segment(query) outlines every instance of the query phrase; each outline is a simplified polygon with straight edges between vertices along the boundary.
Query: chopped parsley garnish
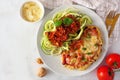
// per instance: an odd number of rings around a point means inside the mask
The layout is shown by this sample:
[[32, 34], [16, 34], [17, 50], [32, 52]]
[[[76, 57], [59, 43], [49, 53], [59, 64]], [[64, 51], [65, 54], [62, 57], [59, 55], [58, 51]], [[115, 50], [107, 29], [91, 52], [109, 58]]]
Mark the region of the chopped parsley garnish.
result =
[[97, 42], [96, 44], [94, 44], [95, 47], [99, 47], [98, 46]]
[[82, 61], [84, 61], [84, 62], [88, 60], [84, 57], [82, 57]]
[[89, 34], [87, 34], [87, 38], [91, 38], [91, 35]]
[[86, 50], [88, 48], [83, 47], [82, 50]]
[[91, 55], [93, 53], [89, 52], [85, 54]]

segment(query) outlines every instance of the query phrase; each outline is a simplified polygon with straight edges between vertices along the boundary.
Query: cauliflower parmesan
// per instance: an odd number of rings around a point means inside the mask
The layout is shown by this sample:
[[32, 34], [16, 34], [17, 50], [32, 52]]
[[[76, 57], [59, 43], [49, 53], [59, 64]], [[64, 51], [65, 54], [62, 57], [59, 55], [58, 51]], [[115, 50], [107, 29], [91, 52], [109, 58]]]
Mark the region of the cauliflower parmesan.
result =
[[86, 69], [93, 63], [98, 59], [102, 49], [102, 40], [100, 31], [96, 26], [90, 25], [91, 26], [87, 26], [84, 31], [80, 39], [75, 41], [71, 42], [70, 46], [70, 50], [68, 51], [63, 51], [62, 54], [62, 64], [66, 67], [70, 69], [75, 69], [84, 70]]

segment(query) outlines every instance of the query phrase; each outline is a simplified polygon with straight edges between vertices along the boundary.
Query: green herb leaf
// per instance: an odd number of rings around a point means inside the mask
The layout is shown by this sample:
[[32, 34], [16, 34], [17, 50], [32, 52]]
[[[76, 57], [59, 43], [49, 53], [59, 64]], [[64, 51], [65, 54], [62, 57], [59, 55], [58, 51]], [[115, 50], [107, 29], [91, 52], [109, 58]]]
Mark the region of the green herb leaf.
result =
[[87, 38], [91, 38], [91, 35], [89, 34], [87, 34]]
[[89, 52], [85, 54], [91, 55], [93, 53]]
[[86, 62], [88, 60], [84, 57], [82, 57], [82, 61]]
[[56, 27], [61, 26], [62, 22], [62, 20], [58, 20], [60, 21], [57, 21], [54, 23]]
[[64, 18], [63, 21], [64, 24], [68, 26], [74, 21], [70, 18]]
[[84, 48], [83, 46], [82, 50], [86, 50], [85, 46]]
[[98, 46], [97, 42], [96, 44], [94, 44], [95, 47], [99, 47]]

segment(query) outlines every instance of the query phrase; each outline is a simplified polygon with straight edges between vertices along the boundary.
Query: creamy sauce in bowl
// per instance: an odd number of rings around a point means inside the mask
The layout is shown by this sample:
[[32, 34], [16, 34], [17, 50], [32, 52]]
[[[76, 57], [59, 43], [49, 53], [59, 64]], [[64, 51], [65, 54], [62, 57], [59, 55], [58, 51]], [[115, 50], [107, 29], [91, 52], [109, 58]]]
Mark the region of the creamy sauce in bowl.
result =
[[29, 2], [25, 2], [22, 7], [21, 10], [21, 15], [24, 20], [31, 22], [35, 22], [41, 20], [44, 14], [44, 9], [41, 3], [40, 5], [38, 2], [31, 1], [27, 1]]

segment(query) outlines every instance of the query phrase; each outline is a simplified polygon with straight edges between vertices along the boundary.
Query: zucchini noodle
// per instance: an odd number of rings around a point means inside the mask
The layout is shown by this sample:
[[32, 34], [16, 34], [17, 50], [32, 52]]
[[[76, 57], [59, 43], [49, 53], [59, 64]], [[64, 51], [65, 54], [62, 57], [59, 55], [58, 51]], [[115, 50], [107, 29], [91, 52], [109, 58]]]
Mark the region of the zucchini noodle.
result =
[[69, 42], [64, 42], [62, 48], [64, 50], [69, 50]]
[[46, 22], [45, 25], [45, 31], [55, 31], [56, 29], [56, 28], [53, 21], [51, 20], [50, 20]]
[[54, 22], [59, 20], [64, 16], [63, 13], [64, 12], [58, 12], [58, 13], [54, 15], [52, 19]]
[[80, 29], [81, 30], [78, 35], [79, 36], [77, 36], [72, 40], [79, 39], [80, 39], [81, 36], [85, 27], [87, 26], [85, 25], [89, 25], [92, 24], [92, 21], [90, 17], [86, 15], [83, 15], [82, 20], [81, 18], [82, 22], [81, 20], [82, 23]]
[[63, 17], [68, 15], [69, 14], [74, 15], [78, 15], [79, 16], [78, 12], [77, 14], [78, 10], [77, 9], [69, 8], [63, 11], [61, 11], [55, 14], [52, 19], [53, 21], [57, 21], [61, 19]]
[[57, 55], [61, 54], [62, 50], [61, 48], [54, 48], [51, 53], [51, 55]]
[[88, 21], [86, 23], [86, 25], [92, 24], [92, 20], [88, 15], [85, 15], [82, 17], [82, 21], [86, 21], [84, 20]]
[[42, 47], [43, 51], [47, 54], [51, 54], [51, 51], [56, 47], [52, 45], [50, 41], [49, 41], [47, 37], [44, 37], [41, 42]]

